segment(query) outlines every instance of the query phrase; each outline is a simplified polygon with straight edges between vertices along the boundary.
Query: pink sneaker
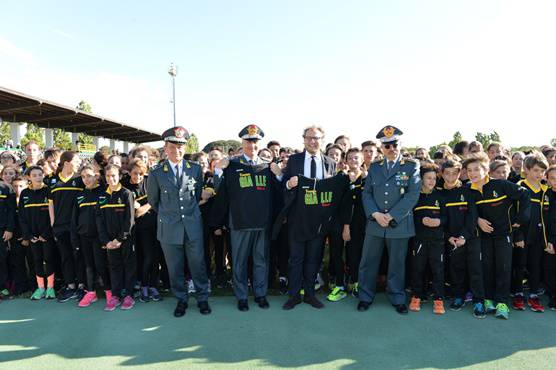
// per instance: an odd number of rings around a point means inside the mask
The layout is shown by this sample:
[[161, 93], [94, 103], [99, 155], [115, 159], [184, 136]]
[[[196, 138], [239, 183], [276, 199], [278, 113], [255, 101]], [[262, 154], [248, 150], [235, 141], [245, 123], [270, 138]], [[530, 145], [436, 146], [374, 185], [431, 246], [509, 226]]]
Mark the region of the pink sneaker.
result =
[[78, 305], [80, 307], [87, 307], [92, 303], [96, 302], [98, 299], [95, 291], [87, 291], [83, 298], [81, 300]]
[[128, 310], [134, 307], [135, 302], [133, 298], [129, 295], [125, 297], [122, 304], [120, 308], [123, 310]]
[[112, 296], [107, 302], [104, 309], [106, 311], [114, 311], [121, 303], [119, 298], [115, 296]]

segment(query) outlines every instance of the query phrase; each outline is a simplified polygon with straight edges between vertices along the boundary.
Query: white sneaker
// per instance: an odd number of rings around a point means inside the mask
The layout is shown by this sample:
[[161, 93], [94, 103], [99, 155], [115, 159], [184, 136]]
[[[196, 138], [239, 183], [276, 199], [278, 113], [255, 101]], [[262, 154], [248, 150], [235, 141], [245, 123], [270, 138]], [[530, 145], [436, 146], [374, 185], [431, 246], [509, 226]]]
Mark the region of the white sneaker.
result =
[[195, 286], [194, 285], [193, 280], [189, 279], [191, 280], [188, 280], [188, 294], [191, 294], [196, 292]]
[[317, 275], [317, 277], [315, 283], [315, 291], [318, 291], [323, 285], [324, 287], [324, 281], [321, 276], [319, 272]]

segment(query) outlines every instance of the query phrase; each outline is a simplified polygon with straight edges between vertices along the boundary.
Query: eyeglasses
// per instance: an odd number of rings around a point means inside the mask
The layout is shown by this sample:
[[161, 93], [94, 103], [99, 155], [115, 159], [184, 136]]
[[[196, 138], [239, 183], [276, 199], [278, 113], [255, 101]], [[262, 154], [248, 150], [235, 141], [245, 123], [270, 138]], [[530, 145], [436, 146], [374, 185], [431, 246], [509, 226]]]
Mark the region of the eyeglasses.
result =
[[309, 141], [320, 141], [322, 138], [323, 137], [315, 136], [304, 136], [305, 139]]
[[388, 150], [391, 148], [396, 149], [398, 147], [398, 143], [394, 143], [390, 144], [384, 144], [384, 148]]

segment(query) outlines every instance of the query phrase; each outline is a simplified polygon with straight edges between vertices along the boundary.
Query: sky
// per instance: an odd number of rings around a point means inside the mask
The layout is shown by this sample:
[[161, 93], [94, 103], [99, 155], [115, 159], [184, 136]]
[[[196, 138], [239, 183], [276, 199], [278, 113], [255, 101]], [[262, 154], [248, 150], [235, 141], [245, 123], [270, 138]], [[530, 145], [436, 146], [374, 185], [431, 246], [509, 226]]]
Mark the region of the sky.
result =
[[177, 64], [176, 91], [177, 122], [198, 136], [201, 146], [215, 139], [235, 139], [243, 126], [256, 123], [265, 131], [265, 140], [276, 139], [284, 145], [300, 147], [303, 127], [316, 123], [324, 127], [328, 141], [346, 133], [356, 144], [374, 137], [381, 128], [390, 123], [404, 131], [403, 142], [409, 146], [429, 146], [449, 140], [458, 129], [470, 141], [476, 132], [498, 131], [504, 143], [512, 146], [545, 144], [556, 137], [556, 25], [556, 1], [468, 0], [373, 1], [339, 0], [132, 1], [54, 2], [22, 1], [1, 3], [0, 40], [0, 86], [73, 107], [81, 100], [86, 100], [97, 114], [158, 133], [172, 126], [171, 79], [167, 72], [170, 63]]

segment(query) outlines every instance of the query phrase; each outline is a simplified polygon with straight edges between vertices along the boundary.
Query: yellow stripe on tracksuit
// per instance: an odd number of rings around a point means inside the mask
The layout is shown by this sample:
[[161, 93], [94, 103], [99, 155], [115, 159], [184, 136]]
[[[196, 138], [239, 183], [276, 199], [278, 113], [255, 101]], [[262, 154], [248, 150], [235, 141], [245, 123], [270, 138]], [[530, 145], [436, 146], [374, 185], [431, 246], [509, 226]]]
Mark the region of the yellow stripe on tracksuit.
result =
[[505, 195], [500, 197], [492, 199], [488, 199], [477, 201], [476, 204], [492, 203], [497, 202], [506, 198], [507, 198], [507, 195]]
[[90, 202], [88, 203], [83, 203], [79, 204], [79, 206], [80, 208], [86, 206], [94, 206], [98, 203], [96, 202]]
[[101, 209], [108, 208], [120, 208], [125, 207], [125, 204], [105, 204], [100, 207]]
[[51, 194], [52, 193], [63, 190], [74, 190], [81, 191], [85, 190], [83, 188], [73, 187], [58, 187], [60, 188], [55, 188], [51, 190]]
[[444, 205], [447, 207], [455, 206], [468, 205], [468, 202], [464, 202], [447, 203]]
[[414, 208], [414, 211], [427, 209], [434, 210], [440, 210], [440, 207], [432, 206], [422, 206]]
[[33, 207], [38, 207], [47, 206], [50, 204], [48, 203], [36, 203], [34, 204], [28, 204], [24, 205], [24, 208]]

